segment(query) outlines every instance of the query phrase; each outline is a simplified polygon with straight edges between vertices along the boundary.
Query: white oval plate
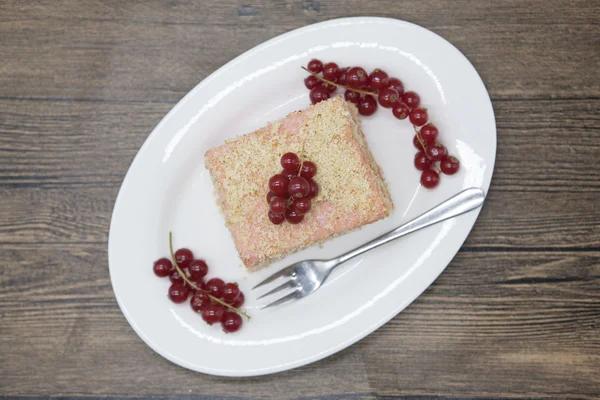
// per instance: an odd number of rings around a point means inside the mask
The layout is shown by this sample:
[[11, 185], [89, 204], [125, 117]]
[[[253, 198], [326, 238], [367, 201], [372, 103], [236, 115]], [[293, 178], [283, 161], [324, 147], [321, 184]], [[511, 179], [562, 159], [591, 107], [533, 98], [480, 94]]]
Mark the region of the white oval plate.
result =
[[[109, 241], [110, 275], [117, 300], [130, 325], [147, 344], [164, 357], [184, 367], [209, 374], [232, 376], [246, 376], [273, 373], [304, 365], [326, 357], [360, 340], [399, 313], [430, 285], [454, 257], [470, 231], [478, 214], [478, 210], [426, 229], [372, 251], [338, 269], [317, 293], [294, 303], [261, 311], [250, 287], [287, 264], [305, 258], [325, 258], [335, 256], [400, 225], [461, 190], [474, 185], [488, 190], [495, 160], [496, 136], [494, 115], [489, 96], [475, 69], [455, 47], [434, 33], [405, 21], [377, 18], [347, 18], [308, 26], [279, 36], [248, 51], [209, 76], [174, 107], [150, 135], [132, 163], [118, 195], [112, 217]], [[419, 186], [419, 175], [412, 163], [416, 151], [411, 143], [414, 133], [409, 122], [395, 120], [390, 111], [380, 108], [375, 116], [361, 120], [372, 151], [383, 170], [397, 210], [387, 219], [288, 257], [257, 273], [249, 274], [243, 268], [214, 197], [212, 183], [203, 163], [204, 152], [232, 137], [252, 131], [291, 112], [309, 106], [308, 92], [303, 83], [306, 73], [300, 68], [314, 57], [346, 66], [359, 64], [369, 70], [379, 66], [402, 80], [408, 90], [418, 91], [451, 154], [459, 156], [462, 168], [455, 176], [442, 176], [441, 184], [433, 191]], [[166, 298], [169, 280], [154, 277], [151, 266], [155, 259], [168, 255], [168, 232], [173, 230], [175, 247], [188, 247], [210, 264], [211, 275], [238, 282], [246, 295], [246, 310], [252, 317], [238, 333], [226, 335], [218, 326], [209, 326], [185, 304], [175, 305]]]

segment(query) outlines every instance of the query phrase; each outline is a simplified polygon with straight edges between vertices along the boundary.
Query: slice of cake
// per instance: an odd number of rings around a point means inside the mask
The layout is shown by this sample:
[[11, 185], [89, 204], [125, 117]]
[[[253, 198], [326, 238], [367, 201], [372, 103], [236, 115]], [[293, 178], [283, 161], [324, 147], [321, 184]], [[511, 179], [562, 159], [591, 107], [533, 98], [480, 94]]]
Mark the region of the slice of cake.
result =
[[[372, 156], [361, 128], [356, 107], [339, 96], [293, 113], [256, 131], [228, 141], [223, 145], [209, 150], [205, 156], [206, 166], [210, 172], [227, 225], [232, 235], [239, 255], [249, 271], [253, 271], [298, 250], [381, 219], [389, 215], [393, 209], [393, 204], [379, 168]], [[314, 179], [319, 185], [319, 195], [312, 200], [312, 207], [301, 223], [275, 225], [268, 218], [269, 205], [266, 200], [269, 178], [281, 171], [280, 158], [286, 152], [293, 152], [315, 163], [317, 167], [317, 173]]]

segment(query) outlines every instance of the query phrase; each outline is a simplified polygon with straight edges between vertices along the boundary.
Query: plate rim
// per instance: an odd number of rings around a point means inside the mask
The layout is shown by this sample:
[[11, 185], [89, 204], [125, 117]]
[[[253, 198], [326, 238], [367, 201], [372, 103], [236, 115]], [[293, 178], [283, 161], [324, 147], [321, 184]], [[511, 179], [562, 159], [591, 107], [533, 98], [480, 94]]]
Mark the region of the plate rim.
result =
[[414, 23], [399, 19], [386, 17], [366, 16], [336, 18], [307, 25], [294, 29], [271, 38], [245, 51], [218, 68], [197, 84], [182, 97], [164, 116], [145, 139], [128, 167], [116, 197], [111, 216], [108, 238], [108, 249], [107, 260], [112, 289], [119, 308], [130, 326], [142, 341], [162, 357], [177, 365], [193, 371], [215, 376], [232, 377], [246, 377], [267, 375], [282, 372], [310, 364], [323, 359], [349, 347], [368, 336], [396, 316], [423, 294], [437, 279], [455, 257], [473, 229], [485, 202], [477, 209], [470, 212], [474, 217], [473, 223], [455, 251], [450, 251], [450, 259], [436, 275], [431, 274], [429, 283], [414, 296], [401, 303], [377, 323], [370, 326], [358, 335], [327, 350], [304, 358], [276, 366], [254, 370], [233, 371], [227, 370], [216, 370], [192, 365], [186, 361], [173, 356], [154, 343], [135, 323], [115, 289], [111, 255], [115, 250], [110, 251], [114, 246], [113, 233], [116, 211], [123, 201], [123, 193], [129, 179], [131, 169], [139, 162], [141, 153], [154, 139], [163, 125], [199, 91], [206, 85], [232, 67], [258, 52], [292, 36], [325, 26], [343, 23], [351, 24], [356, 23], [383, 22], [409, 27], [432, 34], [450, 46], [468, 63], [487, 95], [487, 101], [491, 110], [494, 137], [493, 142], [493, 156], [490, 161], [491, 170], [489, 181], [482, 183], [481, 188], [484, 192], [486, 200], [493, 177], [497, 154], [497, 130], [496, 119], [493, 104], [485, 83], [472, 63], [456, 46], [435, 32]]

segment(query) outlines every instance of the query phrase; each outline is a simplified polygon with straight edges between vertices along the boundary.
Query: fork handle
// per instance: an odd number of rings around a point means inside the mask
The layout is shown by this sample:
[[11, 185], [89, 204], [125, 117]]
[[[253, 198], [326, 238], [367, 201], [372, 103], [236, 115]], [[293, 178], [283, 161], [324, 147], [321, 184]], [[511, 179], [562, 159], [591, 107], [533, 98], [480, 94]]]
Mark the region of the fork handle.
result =
[[481, 206], [485, 198], [485, 194], [482, 189], [473, 187], [464, 190], [430, 210], [401, 226], [359, 247], [332, 260], [331, 269], [357, 256], [391, 241], [399, 238], [418, 230], [470, 211]]

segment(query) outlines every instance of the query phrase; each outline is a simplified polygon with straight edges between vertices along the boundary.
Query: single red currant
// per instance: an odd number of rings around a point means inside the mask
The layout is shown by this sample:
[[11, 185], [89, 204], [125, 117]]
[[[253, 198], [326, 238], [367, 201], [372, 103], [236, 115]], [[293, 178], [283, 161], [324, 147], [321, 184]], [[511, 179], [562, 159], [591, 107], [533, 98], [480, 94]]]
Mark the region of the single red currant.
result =
[[206, 282], [206, 289], [208, 293], [215, 297], [220, 298], [222, 294], [222, 290], [224, 285], [224, 281], [222, 279], [218, 278], [213, 278]]
[[189, 265], [193, 259], [193, 254], [190, 249], [184, 248], [182, 248], [177, 250], [174, 254], [177, 265], [182, 269], [187, 269]]
[[327, 100], [331, 97], [331, 93], [328, 89], [321, 86], [317, 86], [310, 91], [310, 99], [313, 105], [314, 104], [315, 104], [322, 101]]
[[440, 164], [440, 168], [444, 174], [451, 175], [457, 172], [459, 169], [460, 164], [458, 159], [456, 157], [452, 156], [446, 156], [441, 160]]
[[298, 175], [298, 171], [292, 172], [290, 172], [283, 170], [280, 174], [284, 175], [288, 180], [290, 180], [294, 177]]
[[225, 313], [225, 308], [223, 305], [213, 302], [208, 304], [201, 310], [201, 314], [204, 321], [211, 325], [218, 322], [222, 320]]
[[420, 129], [420, 136], [423, 141], [427, 143], [434, 143], [436, 140], [439, 132], [436, 126], [430, 123], [429, 123], [425, 125]]
[[170, 272], [169, 277], [170, 281], [174, 284], [186, 285], [184, 280], [176, 269], [174, 269]]
[[423, 151], [421, 151], [415, 154], [414, 163], [416, 169], [420, 171], [423, 171], [430, 168], [431, 164], [431, 162]]
[[447, 151], [445, 147], [438, 142], [436, 142], [432, 145], [428, 145], [426, 151], [426, 153], [429, 159], [433, 161], [440, 161], [447, 155]]
[[388, 81], [387, 86], [397, 91], [400, 97], [402, 97], [404, 93], [404, 87], [402, 82], [397, 78], [392, 77], [394, 78], [389, 78]]
[[397, 103], [393, 106], [392, 111], [393, 115], [397, 118], [401, 120], [403, 120], [407, 118], [409, 114], [409, 108], [403, 103]]
[[304, 215], [299, 214], [294, 210], [288, 208], [285, 213], [285, 217], [288, 222], [292, 224], [297, 224], [301, 222], [304, 218]]
[[317, 183], [313, 180], [312, 179], [308, 179], [309, 184], [310, 188], [308, 195], [306, 196], [305, 197], [309, 199], [313, 199], [314, 198], [318, 195], [319, 191], [319, 187]]
[[297, 172], [300, 166], [300, 161], [299, 157], [295, 153], [289, 152], [284, 154], [283, 154], [281, 158], [280, 163], [284, 170], [287, 171], [295, 173]]
[[311, 207], [311, 201], [309, 198], [305, 197], [303, 198], [295, 199], [293, 203], [292, 204], [292, 210], [296, 212], [299, 215], [303, 215], [307, 213], [310, 209]]
[[180, 304], [178, 303], [183, 303], [187, 298], [189, 294], [189, 290], [186, 286], [175, 283], [169, 287], [168, 294], [169, 298], [175, 303]]
[[277, 225], [282, 224], [285, 220], [285, 215], [283, 214], [276, 214], [269, 210], [268, 215], [269, 219], [273, 224]]
[[240, 291], [238, 285], [234, 283], [227, 283], [223, 286], [222, 291], [222, 298], [226, 303], [231, 304], [236, 300], [240, 293]]
[[317, 167], [316, 166], [313, 162], [309, 161], [303, 161], [300, 176], [309, 179], [314, 177], [317, 171]]
[[420, 98], [418, 94], [416, 92], [412, 91], [407, 91], [409, 92], [405, 92], [402, 96], [402, 102], [404, 103], [411, 109], [417, 108], [420, 104]]
[[368, 78], [368, 74], [363, 68], [359, 67], [352, 67], [347, 71], [346, 76], [347, 85], [351, 87], [351, 88], [360, 89], [367, 85]]
[[226, 311], [221, 322], [221, 326], [226, 333], [232, 333], [238, 331], [241, 327], [243, 323], [242, 317], [234, 311]]
[[340, 70], [338, 65], [337, 64], [333, 62], [329, 62], [323, 66], [323, 77], [328, 80], [333, 81], [335, 82], [338, 78], [340, 74]]
[[418, 135], [415, 135], [413, 138], [413, 143], [414, 147], [421, 151], [425, 151], [427, 146], [426, 147], [426, 143], [419, 141], [419, 139]]
[[208, 266], [205, 261], [201, 260], [195, 260], [190, 263], [188, 270], [190, 274], [190, 275], [195, 281], [200, 280], [201, 280], [207, 275], [208, 271]]
[[340, 73], [339, 77], [337, 81], [338, 84], [345, 86], [347, 85], [347, 71], [350, 69], [346, 67], [347, 68], [340, 68]]
[[196, 291], [192, 296], [190, 301], [190, 305], [192, 309], [196, 312], [201, 312], [204, 307], [205, 307], [212, 302], [208, 294], [202, 291]]
[[285, 211], [287, 205], [286, 203], [286, 199], [282, 196], [276, 196], [271, 199], [270, 205], [270, 211], [274, 213], [275, 214], [283, 214]]
[[422, 172], [420, 180], [421, 184], [426, 188], [431, 189], [437, 186], [439, 183], [440, 178], [438, 173], [436, 171], [429, 169], [427, 169]]
[[323, 69], [323, 64], [320, 60], [316, 59], [312, 59], [308, 64], [307, 69], [312, 72], [314, 73], [318, 73], [322, 71]]
[[386, 72], [378, 68], [376, 68], [368, 77], [368, 85], [370, 89], [374, 91], [378, 91], [388, 86], [388, 81], [389, 77]]
[[385, 108], [391, 108], [395, 106], [398, 102], [400, 98], [396, 90], [388, 87], [383, 87], [379, 92], [378, 99], [381, 106]]
[[425, 109], [417, 108], [413, 108], [409, 114], [409, 118], [412, 124], [416, 126], [421, 126], [423, 125], [427, 122], [428, 118], [428, 114], [426, 110]]
[[322, 87], [326, 89], [330, 94], [334, 92], [337, 88], [337, 86], [335, 85], [324, 82], [321, 83]]
[[173, 267], [171, 261], [166, 258], [162, 258], [156, 261], [155, 261], [153, 266], [153, 270], [156, 276], [160, 277], [164, 277], [169, 276], [170, 272]]
[[245, 297], [243, 293], [244, 292], [240, 292], [238, 296], [234, 302], [230, 304], [234, 307], [238, 309], [243, 305], [245, 301]]
[[278, 196], [287, 194], [289, 182], [288, 178], [280, 174], [277, 174], [270, 178], [269, 183], [269, 189], [273, 194]]
[[270, 204], [271, 199], [275, 196], [277, 196], [272, 192], [270, 190], [267, 194], [266, 199], [268, 204]]
[[361, 96], [360, 95], [359, 93], [349, 89], [348, 88], [345, 92], [344, 96], [346, 101], [351, 102], [355, 104], [358, 104]]
[[296, 198], [300, 198], [306, 196], [310, 190], [310, 186], [308, 182], [304, 177], [296, 176], [289, 181], [288, 192], [292, 197]]
[[360, 98], [358, 105], [358, 109], [360, 114], [364, 116], [370, 116], [374, 114], [377, 109], [377, 102], [373, 96], [369, 95], [365, 95]]
[[306, 87], [310, 90], [319, 85], [320, 85], [321, 81], [319, 79], [312, 75], [307, 76], [304, 81]]

